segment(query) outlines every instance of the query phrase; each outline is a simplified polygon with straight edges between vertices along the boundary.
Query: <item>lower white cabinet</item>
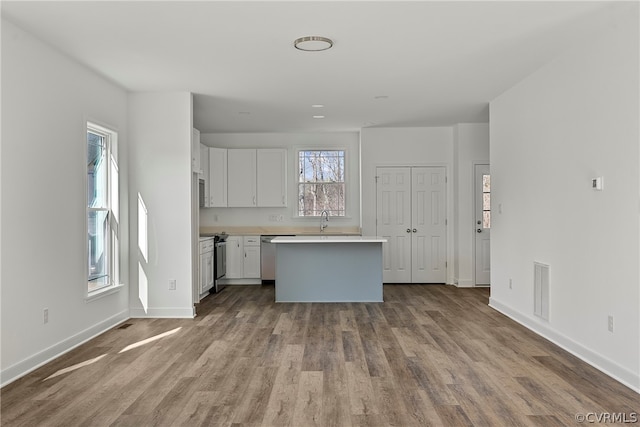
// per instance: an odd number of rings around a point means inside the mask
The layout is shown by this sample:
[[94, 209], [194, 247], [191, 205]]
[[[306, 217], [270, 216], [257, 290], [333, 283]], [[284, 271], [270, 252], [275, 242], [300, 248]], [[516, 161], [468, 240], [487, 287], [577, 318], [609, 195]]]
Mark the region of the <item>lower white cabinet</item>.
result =
[[229, 236], [227, 239], [227, 252], [226, 279], [260, 279], [260, 236]]
[[243, 240], [244, 249], [243, 272], [243, 278], [260, 278], [260, 264], [261, 260], [260, 253], [260, 236], [245, 236]]
[[225, 279], [231, 279], [242, 278], [244, 273], [243, 270], [244, 255], [243, 244], [243, 236], [230, 236], [227, 238], [226, 253], [226, 272]]
[[213, 249], [214, 241], [212, 237], [211, 239], [207, 239], [200, 242], [200, 252], [199, 275], [199, 292], [201, 296], [208, 291], [214, 286], [214, 253]]

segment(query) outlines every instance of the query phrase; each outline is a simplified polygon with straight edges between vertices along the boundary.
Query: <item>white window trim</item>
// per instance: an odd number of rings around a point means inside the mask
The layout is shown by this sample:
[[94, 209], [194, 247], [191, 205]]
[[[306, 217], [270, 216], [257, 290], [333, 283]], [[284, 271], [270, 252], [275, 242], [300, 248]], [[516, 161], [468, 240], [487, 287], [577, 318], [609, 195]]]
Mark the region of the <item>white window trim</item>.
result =
[[[115, 231], [118, 238], [116, 245], [110, 235], [110, 245], [109, 285], [105, 286], [93, 291], [89, 291], [88, 286], [88, 280], [89, 274], [87, 262], [87, 258], [89, 253], [89, 244], [88, 239], [85, 239], [85, 271], [83, 285], [85, 303], [97, 300], [103, 297], [120, 291], [125, 285], [120, 282], [120, 232], [119, 234], [120, 225], [118, 224]], [[102, 125], [93, 120], [86, 120], [83, 131], [85, 152], [84, 159], [87, 160], [87, 132], [89, 131], [104, 135], [108, 137], [107, 152], [107, 157], [110, 163], [107, 168], [107, 180], [109, 199], [109, 210], [111, 210], [114, 204], [111, 199], [111, 162], [113, 162], [117, 170], [119, 170], [117, 158], [118, 146], [118, 130], [114, 127]], [[85, 226], [84, 231], [88, 230], [88, 214], [92, 209], [88, 207], [87, 201], [88, 185], [88, 171], [85, 169]], [[118, 178], [118, 198], [120, 198], [120, 183]], [[122, 218], [121, 212], [117, 214], [118, 218]], [[120, 205], [120, 200], [118, 200], [118, 209]], [[110, 227], [110, 231], [113, 231], [113, 227]]]
[[309, 216], [299, 215], [298, 196], [299, 198], [299, 185], [301, 184], [299, 180], [299, 160], [300, 152], [311, 151], [344, 151], [344, 157], [344, 210], [345, 214], [342, 216], [332, 216], [331, 221], [335, 220], [339, 221], [352, 218], [349, 214], [349, 198], [350, 168], [348, 163], [349, 159], [349, 151], [346, 147], [340, 146], [331, 146], [321, 147], [312, 146], [308, 147], [297, 147], [295, 150], [295, 157], [294, 161], [295, 167], [295, 201], [293, 218], [308, 221], [317, 222], [321, 216]]
[[118, 284], [113, 284], [106, 287], [101, 288], [95, 291], [88, 293], [84, 299], [86, 303], [92, 302], [108, 295], [114, 294], [114, 293], [118, 292], [126, 286], [121, 283], [116, 283]]

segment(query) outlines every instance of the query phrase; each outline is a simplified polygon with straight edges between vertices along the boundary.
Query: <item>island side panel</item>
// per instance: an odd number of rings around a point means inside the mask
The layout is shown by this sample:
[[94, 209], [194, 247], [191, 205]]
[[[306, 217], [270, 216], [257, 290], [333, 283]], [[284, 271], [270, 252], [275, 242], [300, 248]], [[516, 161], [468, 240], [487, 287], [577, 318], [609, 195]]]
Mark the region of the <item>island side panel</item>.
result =
[[275, 294], [277, 302], [383, 302], [382, 265], [382, 243], [371, 243], [285, 243], [277, 245]]

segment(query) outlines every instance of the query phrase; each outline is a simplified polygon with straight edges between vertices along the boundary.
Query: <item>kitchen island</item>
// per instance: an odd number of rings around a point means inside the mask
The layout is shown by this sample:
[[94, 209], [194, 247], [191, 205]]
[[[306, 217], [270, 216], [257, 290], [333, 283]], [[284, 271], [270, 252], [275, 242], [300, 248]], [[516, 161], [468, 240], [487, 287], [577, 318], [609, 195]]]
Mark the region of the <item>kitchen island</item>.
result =
[[320, 235], [312, 236], [283, 236], [274, 238], [271, 242], [276, 244], [276, 267], [275, 288], [276, 302], [383, 302], [382, 265], [382, 243], [387, 240], [381, 237]]

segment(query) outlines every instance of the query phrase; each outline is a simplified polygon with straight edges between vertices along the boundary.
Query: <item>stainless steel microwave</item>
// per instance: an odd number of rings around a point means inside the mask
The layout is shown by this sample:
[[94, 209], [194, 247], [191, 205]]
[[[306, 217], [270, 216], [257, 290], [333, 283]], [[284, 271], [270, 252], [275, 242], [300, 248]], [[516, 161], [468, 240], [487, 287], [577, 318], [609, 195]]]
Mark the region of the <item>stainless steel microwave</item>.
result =
[[199, 179], [199, 206], [201, 207], [205, 207], [205, 183], [204, 179]]

